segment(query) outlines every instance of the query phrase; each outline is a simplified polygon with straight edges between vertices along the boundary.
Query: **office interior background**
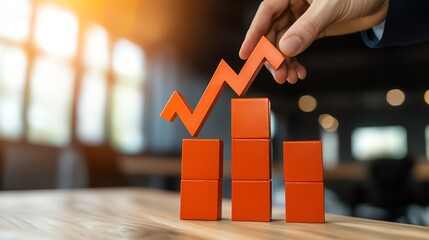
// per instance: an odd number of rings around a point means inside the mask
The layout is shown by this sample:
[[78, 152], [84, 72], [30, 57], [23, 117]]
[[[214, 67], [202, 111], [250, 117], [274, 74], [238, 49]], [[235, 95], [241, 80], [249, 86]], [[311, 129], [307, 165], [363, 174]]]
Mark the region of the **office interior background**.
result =
[[[179, 191], [181, 140], [190, 137], [180, 120], [170, 123], [160, 118], [159, 114], [174, 90], [179, 90], [195, 107], [221, 58], [238, 72], [244, 63], [238, 56], [239, 48], [260, 1], [134, 0], [0, 0], [0, 190], [57, 189], [135, 186]], [[323, 143], [326, 212], [429, 226], [429, 75], [429, 43], [379, 49], [368, 49], [357, 34], [319, 40], [298, 58], [309, 71], [306, 79], [295, 84], [277, 85], [266, 69], [262, 69], [245, 97], [270, 97], [272, 108], [273, 205], [284, 206], [284, 189], [282, 175], [282, 142], [286, 140], [308, 140], [321, 139]], [[236, 97], [231, 90], [225, 89], [202, 131], [199, 138], [221, 138], [224, 142], [224, 197], [230, 197], [230, 99]]]

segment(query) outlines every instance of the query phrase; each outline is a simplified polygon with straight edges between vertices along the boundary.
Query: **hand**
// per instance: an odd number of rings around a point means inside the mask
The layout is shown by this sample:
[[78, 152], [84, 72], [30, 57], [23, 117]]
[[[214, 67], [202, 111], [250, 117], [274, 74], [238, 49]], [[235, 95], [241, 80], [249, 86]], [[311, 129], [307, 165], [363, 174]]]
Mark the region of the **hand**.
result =
[[296, 83], [298, 79], [304, 79], [307, 73], [306, 69], [299, 63], [295, 57], [301, 53], [311, 45], [316, 39], [328, 36], [342, 35], [365, 30], [377, 25], [386, 18], [388, 5], [388, 0], [307, 0], [265, 0], [260, 5], [243, 42], [239, 55], [243, 59], [247, 59], [261, 37], [264, 35], [286, 56], [286, 60], [276, 72], [272, 66], [266, 65], [278, 83]]

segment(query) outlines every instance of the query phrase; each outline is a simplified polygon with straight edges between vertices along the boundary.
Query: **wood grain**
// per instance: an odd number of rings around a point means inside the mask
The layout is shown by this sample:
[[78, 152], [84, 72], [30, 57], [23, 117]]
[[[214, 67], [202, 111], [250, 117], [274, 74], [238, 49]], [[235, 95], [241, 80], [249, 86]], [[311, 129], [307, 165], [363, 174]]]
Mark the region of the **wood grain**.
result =
[[295, 224], [285, 222], [283, 208], [273, 208], [273, 221], [269, 223], [253, 222], [231, 222], [230, 201], [224, 199], [223, 208], [223, 219], [219, 221], [185, 221], [179, 220], [179, 197], [177, 193], [137, 188], [123, 188], [120, 189], [60, 190], [9, 192], [0, 193], [0, 239], [247, 239], [376, 239], [429, 239], [429, 228], [425, 227], [377, 221], [326, 214], [327, 224]]

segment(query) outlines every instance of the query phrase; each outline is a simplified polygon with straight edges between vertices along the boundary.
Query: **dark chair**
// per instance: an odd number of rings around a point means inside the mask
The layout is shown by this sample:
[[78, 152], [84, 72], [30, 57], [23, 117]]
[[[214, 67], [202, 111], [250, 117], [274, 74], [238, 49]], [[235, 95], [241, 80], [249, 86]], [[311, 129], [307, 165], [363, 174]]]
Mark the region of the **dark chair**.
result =
[[81, 188], [87, 186], [87, 178], [86, 167], [83, 163], [83, 159], [79, 151], [72, 147], [63, 149], [54, 147], [18, 142], [8, 142], [2, 141], [0, 147], [0, 182], [2, 190], [19, 190], [42, 189], [67, 188]]
[[120, 170], [118, 165], [119, 155], [113, 148], [107, 145], [100, 146], [81, 146], [80, 149], [86, 162], [88, 174], [88, 183], [89, 187], [111, 187], [124, 186], [128, 185], [127, 180]]
[[[413, 158], [407, 157], [399, 160], [393, 159], [380, 159], [372, 160], [368, 166], [368, 181], [364, 183], [356, 195], [359, 200], [355, 207], [355, 215], [362, 217], [366, 217], [389, 221], [395, 221], [406, 215], [407, 207], [414, 202], [414, 195], [411, 186], [411, 175], [414, 165]], [[365, 216], [359, 213], [358, 209], [362, 207], [362, 204], [374, 209], [370, 211], [366, 211]], [[384, 214], [379, 215], [380, 212]]]

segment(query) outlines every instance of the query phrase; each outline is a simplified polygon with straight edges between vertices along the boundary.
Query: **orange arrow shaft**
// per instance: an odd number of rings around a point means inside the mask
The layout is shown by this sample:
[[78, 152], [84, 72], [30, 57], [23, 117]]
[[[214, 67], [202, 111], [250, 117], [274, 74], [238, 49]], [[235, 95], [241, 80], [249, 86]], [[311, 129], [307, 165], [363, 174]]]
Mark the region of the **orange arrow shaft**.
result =
[[175, 91], [173, 93], [160, 115], [163, 118], [168, 121], [174, 121], [177, 115], [180, 118], [190, 134], [194, 136], [198, 135], [225, 86], [226, 83], [232, 88], [237, 95], [242, 96], [246, 93], [261, 68], [266, 59], [276, 70], [286, 58], [263, 36], [252, 53], [245, 63], [238, 75], [224, 60], [221, 60], [208, 85], [194, 111], [185, 98], [179, 92]]

